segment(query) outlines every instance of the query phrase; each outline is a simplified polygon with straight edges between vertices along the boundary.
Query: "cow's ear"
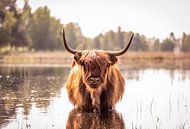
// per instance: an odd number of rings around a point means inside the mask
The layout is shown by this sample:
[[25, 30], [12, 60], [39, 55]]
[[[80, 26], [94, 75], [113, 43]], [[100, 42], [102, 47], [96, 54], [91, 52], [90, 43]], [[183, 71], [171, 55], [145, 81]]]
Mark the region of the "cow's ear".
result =
[[77, 53], [74, 55], [74, 59], [79, 65], [81, 63], [80, 59], [82, 55], [81, 53]]
[[118, 60], [118, 58], [117, 57], [113, 55], [109, 55], [110, 57], [111, 65], [115, 64]]

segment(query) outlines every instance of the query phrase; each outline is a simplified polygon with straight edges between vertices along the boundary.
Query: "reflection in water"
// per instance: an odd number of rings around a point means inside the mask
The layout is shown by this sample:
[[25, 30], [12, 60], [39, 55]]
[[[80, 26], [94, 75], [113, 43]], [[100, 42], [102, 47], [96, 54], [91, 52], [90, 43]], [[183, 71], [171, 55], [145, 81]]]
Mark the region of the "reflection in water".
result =
[[[125, 65], [121, 66], [122, 72], [125, 76], [126, 84], [125, 92], [121, 102], [116, 105], [116, 110], [120, 113], [113, 112], [109, 114], [89, 114], [81, 113], [75, 110], [70, 111], [73, 107], [69, 101], [67, 95], [64, 85], [70, 69], [63, 67], [52, 68], [50, 67], [0, 67], [0, 129], [45, 129], [74, 128], [115, 128], [120, 129], [124, 128], [129, 129], [151, 128], [183, 129], [190, 128], [190, 76], [190, 71], [187, 67], [183, 68], [177, 68], [171, 66], [166, 68], [151, 68], [130, 68]], [[183, 67], [183, 64], [178, 66]]]
[[67, 74], [69, 69], [65, 68], [64, 69], [60, 68], [44, 68], [46, 69], [40, 68], [27, 68], [27, 69], [22, 67], [20, 68], [14, 68], [10, 67], [11, 68], [9, 68], [4, 67], [0, 68], [0, 122], [0, 127], [3, 126], [7, 125], [10, 119], [15, 119], [18, 107], [23, 109], [23, 114], [26, 118], [29, 113], [32, 107], [32, 104], [35, 104], [36, 107], [46, 109], [50, 103], [51, 99], [60, 93], [60, 89], [62, 88], [66, 75]]
[[[176, 69], [142, 69], [144, 70], [130, 71], [124, 71], [126, 78], [128, 78], [126, 81], [126, 88], [125, 95], [120, 103], [117, 105], [116, 109], [120, 112], [122, 112], [122, 115], [127, 114], [128, 118], [124, 120], [132, 125], [126, 128], [161, 128], [174, 129], [172, 128], [179, 129], [185, 129], [190, 127], [190, 86], [190, 70]], [[132, 72], [135, 76], [130, 75]]]
[[69, 114], [67, 122], [66, 129], [124, 129], [125, 127], [124, 121], [123, 120], [122, 115], [121, 115], [114, 111], [106, 114], [88, 113], [82, 113], [79, 111], [75, 109], [73, 109]]

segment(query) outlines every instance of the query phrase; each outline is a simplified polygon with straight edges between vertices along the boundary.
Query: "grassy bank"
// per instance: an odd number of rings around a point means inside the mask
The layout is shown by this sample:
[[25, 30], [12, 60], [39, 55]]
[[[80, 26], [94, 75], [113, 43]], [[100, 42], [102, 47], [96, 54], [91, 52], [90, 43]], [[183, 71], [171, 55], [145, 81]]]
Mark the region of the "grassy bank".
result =
[[[67, 52], [63, 52], [57, 51], [55, 52], [14, 52], [9, 54], [3, 55], [0, 56], [0, 63], [3, 64], [70, 64], [72, 58], [71, 57], [72, 55]], [[129, 52], [120, 57], [121, 62], [134, 62], [139, 61], [144, 62], [142, 61], [149, 62], [170, 61], [186, 61], [184, 60], [190, 61], [190, 53], [180, 53], [164, 52]]]
[[121, 59], [132, 60], [190, 60], [190, 52], [188, 53], [181, 53], [165, 52], [130, 52], [121, 57]]
[[1, 64], [61, 64], [70, 63], [71, 57], [72, 56], [68, 53], [64, 52], [60, 52], [56, 51], [58, 52], [15, 52], [1, 56], [0, 59]]

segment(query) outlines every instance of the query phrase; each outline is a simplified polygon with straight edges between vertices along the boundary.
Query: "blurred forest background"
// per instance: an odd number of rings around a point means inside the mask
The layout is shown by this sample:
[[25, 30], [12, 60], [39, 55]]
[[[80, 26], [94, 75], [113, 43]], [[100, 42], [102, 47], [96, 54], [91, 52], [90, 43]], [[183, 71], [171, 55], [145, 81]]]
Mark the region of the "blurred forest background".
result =
[[[124, 47], [128, 39], [131, 32], [122, 31], [122, 27], [118, 27], [118, 30], [115, 32], [111, 30], [107, 32], [99, 34], [93, 38], [85, 37], [82, 32], [80, 26], [76, 23], [69, 23], [63, 25], [60, 20], [50, 15], [50, 9], [46, 6], [40, 7], [33, 12], [29, 4], [28, 0], [25, 0], [25, 4], [22, 8], [18, 8], [16, 4], [16, 0], [1, 0], [0, 3], [0, 54], [6, 54], [12, 52], [19, 51], [23, 52], [32, 51], [65, 51], [62, 42], [62, 28], [65, 27], [67, 41], [72, 48], [81, 50], [86, 49], [93, 49], [114, 50], [118, 50]], [[145, 51], [162, 52], [190, 52], [190, 34], [184, 32], [181, 37], [176, 38], [174, 33], [172, 32], [162, 40], [152, 37], [150, 38], [143, 35], [135, 32], [135, 36], [131, 45], [129, 51], [136, 51], [140, 52]], [[64, 11], [59, 13], [63, 13], [64, 18]], [[96, 24], [101, 24], [100, 22]]]

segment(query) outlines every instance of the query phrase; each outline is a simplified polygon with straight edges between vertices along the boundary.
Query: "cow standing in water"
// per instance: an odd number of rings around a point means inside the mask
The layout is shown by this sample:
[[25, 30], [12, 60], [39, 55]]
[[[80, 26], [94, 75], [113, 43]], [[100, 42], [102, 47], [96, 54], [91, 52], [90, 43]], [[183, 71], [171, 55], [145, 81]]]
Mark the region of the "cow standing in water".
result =
[[131, 43], [133, 38], [133, 33], [128, 43], [125, 48], [120, 51], [110, 51], [94, 50], [90, 50], [78, 51], [73, 49], [69, 47], [66, 41], [64, 28], [63, 30], [63, 39], [64, 45], [67, 51], [74, 55], [74, 59], [72, 63], [72, 67], [68, 78], [66, 84], [66, 88], [68, 93], [69, 99], [73, 105], [74, 105], [80, 110], [86, 112], [106, 112], [112, 110], [115, 106], [115, 105], [122, 97], [124, 92], [125, 82], [125, 81], [119, 69], [116, 64], [117, 60], [117, 56], [119, 56], [125, 53], [128, 49]]

